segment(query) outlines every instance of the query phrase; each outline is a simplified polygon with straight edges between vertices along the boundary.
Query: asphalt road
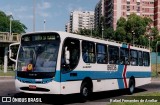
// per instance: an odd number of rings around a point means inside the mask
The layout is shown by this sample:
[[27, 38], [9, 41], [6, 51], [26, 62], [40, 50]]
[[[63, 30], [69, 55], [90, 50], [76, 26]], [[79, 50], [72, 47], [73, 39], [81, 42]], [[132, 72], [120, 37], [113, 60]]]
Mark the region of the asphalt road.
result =
[[[1, 79], [0, 82], [0, 96], [7, 97], [15, 97], [16, 99], [21, 98], [25, 99], [26, 98], [36, 98], [34, 97], [41, 99], [42, 103], [19, 103], [0, 103], [0, 105], [52, 105], [50, 104], [55, 105], [65, 104], [70, 105], [105, 105], [110, 102], [110, 99], [114, 98], [112, 99], [128, 96], [132, 96], [127, 94], [126, 90], [118, 90], [102, 92], [93, 93], [92, 97], [87, 101], [83, 100], [78, 94], [70, 95], [39, 95], [31, 94], [19, 93], [15, 91], [14, 80], [12, 79]], [[136, 88], [134, 95], [135, 94], [144, 93], [158, 91], [160, 90], [160, 82], [159, 80], [155, 80], [150, 84], [146, 85]], [[2, 100], [1, 98], [0, 101]]]

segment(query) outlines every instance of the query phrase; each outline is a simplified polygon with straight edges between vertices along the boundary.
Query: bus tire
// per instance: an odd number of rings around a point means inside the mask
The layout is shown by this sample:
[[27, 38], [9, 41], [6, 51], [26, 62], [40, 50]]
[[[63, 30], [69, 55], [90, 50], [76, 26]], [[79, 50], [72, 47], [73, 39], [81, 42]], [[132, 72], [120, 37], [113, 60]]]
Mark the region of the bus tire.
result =
[[83, 83], [82, 83], [80, 91], [81, 97], [82, 95], [82, 98], [86, 100], [87, 98], [88, 100], [91, 95], [92, 91], [92, 87], [86, 82], [85, 82]]
[[129, 92], [130, 95], [134, 93], [135, 87], [135, 79], [134, 78], [130, 78], [129, 81], [129, 90], [128, 88]]

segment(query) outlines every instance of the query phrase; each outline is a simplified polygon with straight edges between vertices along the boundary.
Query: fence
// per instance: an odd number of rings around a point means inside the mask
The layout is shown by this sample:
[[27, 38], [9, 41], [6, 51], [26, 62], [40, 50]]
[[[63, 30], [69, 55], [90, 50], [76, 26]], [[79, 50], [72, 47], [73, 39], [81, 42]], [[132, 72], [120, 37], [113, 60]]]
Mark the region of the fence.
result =
[[20, 40], [20, 35], [16, 33], [12, 33], [12, 35], [11, 35], [7, 32], [0, 32], [0, 42], [19, 42]]
[[157, 63], [160, 64], [160, 56], [157, 56], [156, 52], [152, 52], [151, 55], [151, 62], [152, 64], [156, 64], [156, 55], [157, 57]]

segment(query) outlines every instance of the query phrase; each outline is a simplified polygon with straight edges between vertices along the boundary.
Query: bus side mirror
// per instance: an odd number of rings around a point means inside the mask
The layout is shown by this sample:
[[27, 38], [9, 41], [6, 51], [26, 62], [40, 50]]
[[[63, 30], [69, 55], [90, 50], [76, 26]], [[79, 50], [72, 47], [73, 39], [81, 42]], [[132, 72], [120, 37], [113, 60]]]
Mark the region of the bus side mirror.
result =
[[70, 50], [69, 52], [68, 47], [65, 47], [65, 60], [66, 64], [70, 64]]
[[[14, 62], [16, 62], [16, 58], [14, 56], [13, 50], [17, 50], [16, 51], [15, 53], [17, 53], [18, 52], [18, 48], [20, 43], [12, 43], [14, 44], [10, 44], [9, 47], [9, 59]], [[17, 49], [16, 49], [16, 48], [17, 48]]]

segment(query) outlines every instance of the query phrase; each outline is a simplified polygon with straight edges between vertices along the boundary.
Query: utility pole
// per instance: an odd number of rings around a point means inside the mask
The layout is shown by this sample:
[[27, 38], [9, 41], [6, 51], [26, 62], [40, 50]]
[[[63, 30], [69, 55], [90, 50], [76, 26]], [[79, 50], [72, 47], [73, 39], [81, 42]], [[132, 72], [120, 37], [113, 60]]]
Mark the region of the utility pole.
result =
[[102, 23], [102, 40], [104, 36], [104, 30], [103, 21]]
[[10, 36], [12, 33], [12, 18], [13, 20], [12, 12], [9, 16], [10, 20]]
[[36, 15], [36, 0], [33, 0], [33, 32], [35, 32], [35, 23], [36, 19], [35, 21]]
[[151, 52], [150, 47], [150, 42], [151, 44], [150, 40], [151, 42], [151, 37], [149, 37], [149, 49]]
[[46, 31], [46, 20], [44, 18], [44, 31]]
[[156, 77], [158, 77], [158, 69], [157, 71], [158, 67], [158, 48], [157, 50], [158, 44], [160, 41], [157, 41], [156, 46]]
[[93, 34], [92, 29], [93, 28], [92, 25], [93, 26], [91, 22], [91, 36], [92, 38], [92, 32]]
[[132, 34], [132, 43], [134, 46], [134, 41], [135, 31], [133, 29]]

